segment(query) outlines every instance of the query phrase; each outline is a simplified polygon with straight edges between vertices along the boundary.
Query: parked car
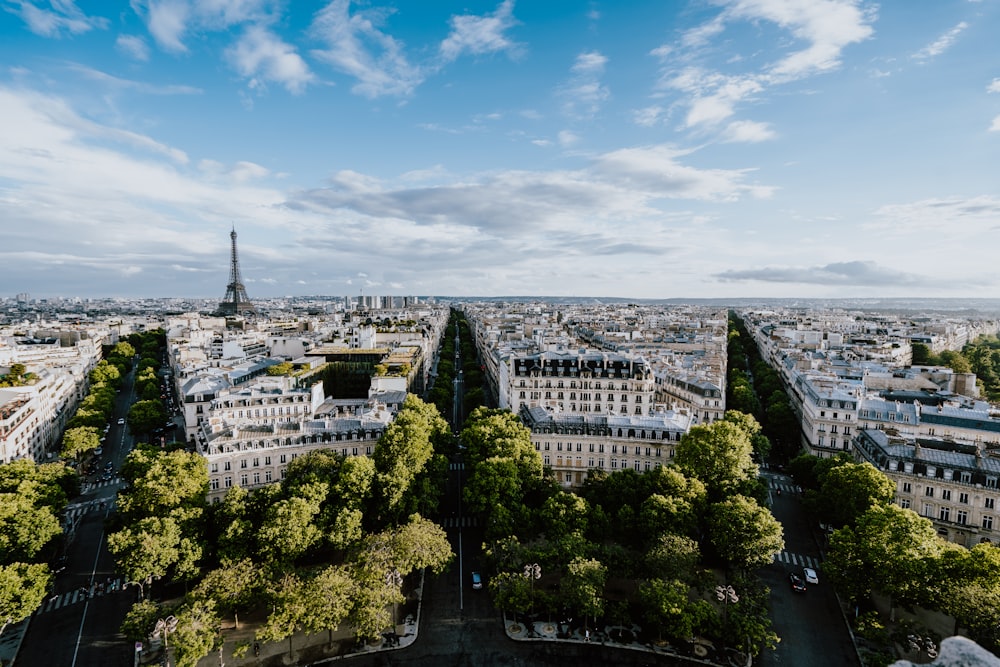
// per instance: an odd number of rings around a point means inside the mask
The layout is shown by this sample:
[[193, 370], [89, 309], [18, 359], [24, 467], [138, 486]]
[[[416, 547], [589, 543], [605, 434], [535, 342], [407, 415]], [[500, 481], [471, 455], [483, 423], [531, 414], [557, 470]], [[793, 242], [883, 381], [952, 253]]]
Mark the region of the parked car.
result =
[[819, 582], [817, 572], [813, 569], [807, 567], [803, 569], [803, 576], [807, 584], [818, 585]]
[[472, 588], [475, 589], [482, 589], [483, 585], [481, 574], [476, 571], [471, 572]]
[[125, 423], [125, 419], [123, 418], [119, 418], [117, 422], [119, 426], [120, 425], [124, 425]]
[[797, 575], [792, 572], [789, 576], [789, 579], [791, 587], [794, 592], [806, 592], [806, 586], [802, 579]]

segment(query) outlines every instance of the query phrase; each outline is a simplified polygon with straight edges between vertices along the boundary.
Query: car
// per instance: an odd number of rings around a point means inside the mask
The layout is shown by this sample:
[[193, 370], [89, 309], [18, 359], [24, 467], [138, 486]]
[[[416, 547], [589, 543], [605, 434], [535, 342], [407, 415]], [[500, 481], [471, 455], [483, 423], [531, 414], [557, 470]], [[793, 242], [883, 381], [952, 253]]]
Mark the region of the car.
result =
[[117, 422], [119, 426], [120, 425], [124, 425], [125, 423], [125, 419], [123, 418], [119, 418]]
[[103, 448], [99, 446], [94, 451], [94, 455], [99, 456], [103, 455]]
[[471, 572], [472, 588], [477, 590], [482, 589], [483, 585], [481, 574], [476, 571]]
[[793, 573], [789, 575], [789, 579], [791, 587], [794, 592], [806, 592], [806, 586], [802, 579], [796, 574]]
[[812, 568], [807, 567], [803, 569], [803, 576], [807, 584], [818, 585], [819, 582], [817, 572]]

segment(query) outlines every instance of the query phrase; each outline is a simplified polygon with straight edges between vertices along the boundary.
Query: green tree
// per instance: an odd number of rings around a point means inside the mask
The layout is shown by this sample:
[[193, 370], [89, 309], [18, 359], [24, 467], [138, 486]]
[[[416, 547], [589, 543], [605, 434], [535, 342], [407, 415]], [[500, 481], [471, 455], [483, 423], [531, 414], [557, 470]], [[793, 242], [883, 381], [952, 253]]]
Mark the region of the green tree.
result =
[[664, 634], [672, 639], [686, 639], [695, 635], [699, 628], [705, 625], [706, 621], [715, 617], [715, 612], [707, 601], [700, 599], [692, 601], [689, 586], [682, 581], [657, 578], [640, 583], [638, 591], [640, 601], [645, 619], [656, 628], [658, 638], [662, 638]]
[[293, 364], [290, 362], [283, 362], [267, 367], [266, 374], [270, 376], [286, 376], [291, 374], [294, 368]]
[[64, 432], [62, 444], [61, 455], [66, 458], [80, 458], [84, 455], [94, 451], [100, 444], [100, 434], [98, 428], [87, 426], [83, 426], [68, 429]]
[[921, 604], [928, 595], [926, 583], [934, 569], [942, 549], [942, 543], [929, 519], [921, 517], [911, 510], [892, 505], [874, 505], [851, 526], [833, 532], [824, 569], [829, 579], [855, 601], [867, 598], [873, 590], [878, 590], [901, 602]]
[[61, 528], [52, 508], [40, 503], [38, 494], [35, 490], [37, 482], [23, 482], [16, 493], [0, 493], [0, 563], [31, 562], [48, 542], [61, 533]]
[[753, 499], [738, 495], [710, 506], [708, 521], [709, 539], [718, 555], [729, 565], [742, 570], [749, 570], [771, 563], [774, 555], [781, 551], [784, 547], [782, 526], [767, 509], [760, 506]]
[[489, 580], [487, 586], [492, 596], [495, 605], [502, 610], [518, 613], [528, 613], [533, 605], [533, 588], [530, 580], [522, 573], [501, 572]]
[[241, 608], [246, 608], [254, 603], [261, 594], [265, 582], [263, 573], [251, 559], [245, 558], [239, 561], [223, 561], [220, 567], [207, 573], [193, 591], [195, 597], [213, 601], [216, 608], [233, 613], [235, 629], [239, 628], [238, 614]]
[[261, 554], [267, 562], [284, 567], [290, 564], [319, 542], [322, 532], [315, 522], [320, 509], [317, 500], [300, 497], [293, 497], [278, 502], [269, 509], [259, 530], [258, 536]]
[[10, 564], [0, 565], [0, 636], [8, 624], [18, 622], [30, 616], [42, 603], [51, 584], [52, 576], [46, 565], [17, 562]]
[[687, 582], [693, 582], [696, 568], [701, 558], [700, 550], [697, 542], [689, 537], [668, 533], [662, 533], [655, 541], [645, 555], [646, 571], [658, 578], [669, 580], [675, 579]]
[[196, 600], [185, 605], [176, 615], [177, 621], [176, 629], [170, 634], [170, 645], [173, 651], [176, 667], [197, 667], [199, 662], [221, 643], [221, 622], [216, 612], [213, 600]]
[[912, 354], [912, 365], [933, 365], [931, 349], [925, 343], [914, 342], [911, 344]]
[[147, 517], [114, 533], [109, 534], [107, 538], [108, 548], [116, 560], [117, 569], [131, 582], [148, 583], [166, 576], [172, 566], [176, 565], [181, 557], [180, 548], [182, 536], [181, 530], [176, 520], [169, 517]]
[[845, 463], [829, 469], [821, 476], [819, 491], [814, 502], [810, 503], [823, 519], [835, 526], [851, 525], [870, 508], [877, 505], [885, 506], [893, 502], [896, 490], [895, 484], [885, 475], [869, 463]]
[[120, 628], [126, 639], [135, 642], [146, 642], [154, 630], [158, 619], [163, 617], [163, 608], [157, 603], [150, 599], [144, 599], [134, 604], [127, 613]]
[[148, 435], [167, 420], [167, 412], [161, 401], [147, 401], [136, 402], [129, 408], [127, 420], [129, 430], [137, 436]]
[[584, 616], [584, 628], [588, 627], [588, 621], [590, 617], [596, 617], [604, 613], [604, 588], [607, 577], [607, 568], [597, 560], [578, 557], [569, 563], [566, 574], [562, 578], [560, 582], [560, 589], [567, 604], [574, 610]]
[[675, 463], [684, 474], [701, 480], [705, 485], [709, 498], [716, 499], [726, 497], [746, 481], [757, 477], [758, 469], [752, 458], [753, 452], [750, 434], [740, 425], [731, 421], [721, 420], [708, 425], [693, 426], [682, 438], [675, 451]]

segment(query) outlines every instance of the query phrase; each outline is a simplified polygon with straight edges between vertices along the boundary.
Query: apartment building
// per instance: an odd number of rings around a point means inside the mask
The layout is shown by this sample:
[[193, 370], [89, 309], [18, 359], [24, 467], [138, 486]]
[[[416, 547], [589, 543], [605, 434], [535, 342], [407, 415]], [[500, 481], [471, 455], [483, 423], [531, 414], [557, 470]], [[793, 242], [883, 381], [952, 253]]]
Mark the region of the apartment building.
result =
[[539, 406], [522, 406], [519, 417], [531, 433], [531, 442], [539, 453], [545, 466], [549, 467], [563, 486], [569, 488], [581, 486], [593, 469], [610, 472], [631, 469], [642, 473], [672, 462], [676, 445], [692, 425], [692, 415], [673, 411], [662, 411], [644, 415], [580, 414], [565, 414]]
[[289, 462], [309, 452], [320, 449], [330, 450], [345, 456], [371, 456], [378, 440], [394, 418], [405, 397], [405, 392], [396, 392], [388, 395], [365, 400], [329, 401], [318, 407], [312, 417], [290, 415], [286, 420], [266, 422], [243, 418], [234, 423], [227, 423], [222, 419], [210, 420], [211, 428], [206, 425], [197, 439], [197, 451], [205, 457], [209, 471], [209, 502], [219, 502], [230, 488], [238, 486], [251, 490], [285, 479]]
[[896, 503], [901, 507], [910, 509], [931, 520], [942, 537], [967, 547], [983, 542], [997, 542], [1000, 537], [1000, 515], [996, 512], [999, 497], [1000, 460], [995, 454], [999, 451], [976, 444], [937, 439], [895, 436], [879, 429], [861, 429], [854, 438], [854, 455], [856, 460], [869, 462], [890, 478], [896, 485]]

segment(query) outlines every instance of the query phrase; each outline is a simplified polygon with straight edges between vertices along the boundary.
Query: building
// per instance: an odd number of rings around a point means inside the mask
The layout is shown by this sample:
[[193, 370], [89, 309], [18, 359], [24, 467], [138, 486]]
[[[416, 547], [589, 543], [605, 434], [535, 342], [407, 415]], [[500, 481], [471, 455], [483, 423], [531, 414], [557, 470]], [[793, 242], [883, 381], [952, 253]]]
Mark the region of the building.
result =
[[997, 542], [1000, 537], [1000, 515], [996, 514], [999, 496], [1000, 460], [996, 455], [1000, 450], [983, 447], [974, 443], [963, 443], [938, 439], [894, 436], [877, 429], [862, 429], [855, 436], [853, 449], [856, 460], [869, 462], [890, 478], [896, 485], [896, 503], [901, 507], [910, 509], [931, 520], [942, 537], [967, 547], [983, 542]]

